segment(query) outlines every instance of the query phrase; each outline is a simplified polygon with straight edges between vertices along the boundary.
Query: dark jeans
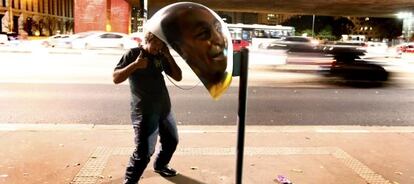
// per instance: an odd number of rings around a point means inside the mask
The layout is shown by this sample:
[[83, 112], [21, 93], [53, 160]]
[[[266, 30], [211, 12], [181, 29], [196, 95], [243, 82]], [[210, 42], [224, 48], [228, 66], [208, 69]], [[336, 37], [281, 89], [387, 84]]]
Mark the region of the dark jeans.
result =
[[130, 158], [130, 160], [126, 169], [125, 179], [125, 183], [130, 184], [134, 184], [138, 182], [150, 160], [150, 158], [154, 153], [158, 135], [160, 136], [160, 140], [161, 146], [158, 154], [156, 159], [154, 163], [154, 168], [159, 168], [168, 165], [174, 152], [175, 152], [178, 142], [178, 134], [175, 120], [174, 119], [173, 115], [170, 111], [165, 117], [159, 114], [155, 114], [144, 115], [138, 118], [133, 118], [133, 126], [135, 134], [135, 141], [136, 147]]

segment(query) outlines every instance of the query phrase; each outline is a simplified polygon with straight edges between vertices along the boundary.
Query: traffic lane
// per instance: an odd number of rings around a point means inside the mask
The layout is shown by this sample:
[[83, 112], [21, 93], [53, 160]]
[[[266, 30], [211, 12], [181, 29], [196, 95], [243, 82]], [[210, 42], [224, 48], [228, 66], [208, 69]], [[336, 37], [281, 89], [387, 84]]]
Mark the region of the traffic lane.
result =
[[[356, 89], [334, 88], [317, 89], [295, 88], [255, 87], [249, 87], [246, 124], [253, 125], [394, 125], [413, 125], [414, 117], [411, 112], [414, 107], [413, 89], [390, 88]], [[125, 85], [59, 84], [0, 84], [0, 123], [79, 123], [106, 124], [130, 124], [129, 109], [129, 87]], [[201, 85], [191, 90], [182, 90], [175, 87], [168, 86], [177, 122], [186, 125], [235, 125], [237, 121], [238, 87], [232, 87], [217, 101], [212, 100], [207, 91]]]

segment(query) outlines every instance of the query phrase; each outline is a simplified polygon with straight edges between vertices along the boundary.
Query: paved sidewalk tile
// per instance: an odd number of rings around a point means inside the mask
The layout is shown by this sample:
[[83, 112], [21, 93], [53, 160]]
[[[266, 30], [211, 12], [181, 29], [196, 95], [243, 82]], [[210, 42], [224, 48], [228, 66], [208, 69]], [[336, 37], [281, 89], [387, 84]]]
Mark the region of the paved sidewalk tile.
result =
[[[414, 127], [370, 127], [348, 126], [247, 126], [246, 131], [243, 182], [247, 184], [266, 183], [275, 183], [274, 179], [279, 175], [285, 176], [297, 184], [305, 183], [384, 184], [414, 184], [414, 157], [412, 157], [414, 138]], [[126, 164], [133, 149], [133, 133], [130, 126], [95, 125], [12, 124], [8, 125], [0, 124], [0, 145], [2, 149], [0, 153], [0, 183], [27, 184], [36, 183], [121, 183]], [[153, 172], [150, 164], [145, 172], [141, 183], [146, 184], [158, 183], [199, 184], [234, 184], [236, 159], [236, 144], [237, 134], [235, 126], [179, 126], [180, 134], [180, 144], [170, 164], [182, 174], [172, 178], [164, 178]]]

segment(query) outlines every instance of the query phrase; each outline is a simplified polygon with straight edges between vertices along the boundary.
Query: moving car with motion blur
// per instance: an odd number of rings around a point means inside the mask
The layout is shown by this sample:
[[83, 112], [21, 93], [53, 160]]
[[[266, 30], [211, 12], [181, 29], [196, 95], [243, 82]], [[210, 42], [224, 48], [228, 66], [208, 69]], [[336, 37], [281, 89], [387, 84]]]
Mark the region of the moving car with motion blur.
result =
[[76, 39], [76, 35], [71, 35], [59, 34], [50, 37], [43, 41], [41, 44], [46, 47], [53, 47], [66, 48], [70, 48], [73, 40]]
[[360, 57], [365, 55], [367, 51], [353, 47], [333, 47], [333, 49], [327, 50], [326, 53], [332, 55], [334, 59], [331, 65], [329, 72], [329, 76], [339, 77], [347, 81], [370, 82], [386, 82], [389, 78], [389, 72], [386, 71], [383, 66], [373, 62], [362, 59]]
[[289, 52], [319, 52], [319, 43], [318, 41], [308, 37], [294, 36], [289, 36], [287, 37], [283, 37], [282, 39], [271, 42], [269, 44], [260, 46], [263, 48], [270, 49], [283, 49], [288, 51]]
[[414, 42], [408, 42], [410, 43], [405, 43], [398, 46], [397, 47], [397, 51], [401, 53], [414, 53]]
[[11, 46], [16, 46], [20, 44], [19, 35], [16, 33], [11, 32], [7, 33], [3, 32], [0, 32], [0, 45]]
[[131, 33], [129, 36], [139, 44], [137, 45], [141, 45], [144, 40], [144, 33], [140, 32], [133, 32], [135, 33]]
[[127, 49], [137, 47], [138, 45], [137, 41], [136, 41], [128, 35], [123, 33], [111, 32], [104, 32], [98, 31], [96, 32], [86, 32], [72, 41], [72, 48], [79, 49], [85, 49], [106, 48], [110, 48]]

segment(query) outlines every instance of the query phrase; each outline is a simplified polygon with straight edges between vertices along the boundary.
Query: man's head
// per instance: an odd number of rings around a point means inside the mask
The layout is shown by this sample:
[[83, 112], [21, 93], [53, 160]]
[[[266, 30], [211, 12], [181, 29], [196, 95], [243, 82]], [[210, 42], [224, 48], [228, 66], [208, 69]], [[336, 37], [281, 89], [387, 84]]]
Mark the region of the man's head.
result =
[[161, 23], [162, 31], [166, 38], [168, 43], [183, 57], [198, 76], [211, 82], [216, 83], [223, 79], [227, 65], [227, 41], [221, 30], [221, 23], [209, 10], [202, 6], [195, 4], [190, 5], [182, 4], [184, 5], [179, 5], [165, 12], [164, 17]]
[[164, 42], [157, 37], [153, 34], [151, 32], [147, 32], [145, 35], [145, 48], [149, 53], [154, 55], [158, 54], [165, 45]]

